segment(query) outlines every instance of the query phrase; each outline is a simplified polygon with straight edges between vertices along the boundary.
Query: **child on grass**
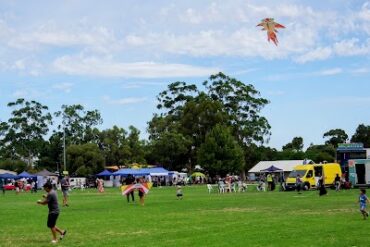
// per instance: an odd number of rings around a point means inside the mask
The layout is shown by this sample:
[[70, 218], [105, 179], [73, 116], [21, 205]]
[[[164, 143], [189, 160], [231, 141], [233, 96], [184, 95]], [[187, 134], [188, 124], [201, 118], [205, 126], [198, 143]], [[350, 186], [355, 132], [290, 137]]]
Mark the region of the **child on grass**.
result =
[[47, 228], [48, 226], [51, 230], [52, 236], [53, 238], [51, 242], [53, 244], [57, 243], [56, 233], [58, 232], [60, 235], [60, 240], [62, 240], [66, 234], [67, 230], [63, 230], [63, 231], [56, 226], [56, 222], [58, 218], [59, 214], [59, 208], [58, 203], [57, 196], [56, 192], [52, 189], [52, 184], [48, 182], [43, 185], [44, 189], [47, 193], [44, 200], [38, 200], [37, 203], [43, 205], [48, 205], [49, 211], [47, 223]]
[[367, 202], [370, 202], [367, 196], [366, 195], [366, 190], [364, 189], [360, 189], [360, 194], [358, 202], [360, 203], [360, 212], [362, 213], [364, 220], [369, 216], [368, 212], [366, 210], [366, 206]]
[[176, 191], [177, 200], [178, 199], [182, 199], [183, 197], [182, 187], [179, 185], [178, 184]]

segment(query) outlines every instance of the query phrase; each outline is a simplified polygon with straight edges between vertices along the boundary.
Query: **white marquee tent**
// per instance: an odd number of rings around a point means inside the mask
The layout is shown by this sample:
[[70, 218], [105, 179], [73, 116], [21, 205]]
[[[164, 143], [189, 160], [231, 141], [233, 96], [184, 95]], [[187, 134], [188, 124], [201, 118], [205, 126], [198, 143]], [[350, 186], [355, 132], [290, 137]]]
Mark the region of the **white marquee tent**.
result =
[[300, 165], [304, 163], [304, 161], [305, 161], [306, 164], [311, 164], [314, 162], [311, 160], [276, 160], [278, 161], [261, 161], [258, 163], [247, 172], [249, 173], [247, 174], [252, 175], [253, 178], [255, 173], [260, 173], [262, 169], [263, 170], [264, 170], [272, 166], [274, 166], [283, 170], [284, 174], [286, 175], [293, 170], [296, 165]]

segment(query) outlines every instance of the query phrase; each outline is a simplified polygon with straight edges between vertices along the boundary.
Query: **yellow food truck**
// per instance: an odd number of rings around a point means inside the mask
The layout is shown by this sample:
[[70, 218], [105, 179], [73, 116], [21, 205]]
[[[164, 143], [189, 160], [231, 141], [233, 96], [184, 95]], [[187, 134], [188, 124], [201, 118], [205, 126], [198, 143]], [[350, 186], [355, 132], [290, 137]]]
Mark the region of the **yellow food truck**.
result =
[[331, 186], [334, 184], [334, 180], [337, 174], [341, 177], [342, 173], [340, 165], [336, 163], [326, 163], [324, 164], [313, 164], [299, 165], [295, 166], [293, 171], [291, 172], [286, 180], [286, 189], [289, 190], [295, 189], [296, 185], [296, 181], [297, 175], [300, 175], [301, 180], [303, 185], [305, 189], [316, 188], [320, 177], [323, 173], [325, 186]]

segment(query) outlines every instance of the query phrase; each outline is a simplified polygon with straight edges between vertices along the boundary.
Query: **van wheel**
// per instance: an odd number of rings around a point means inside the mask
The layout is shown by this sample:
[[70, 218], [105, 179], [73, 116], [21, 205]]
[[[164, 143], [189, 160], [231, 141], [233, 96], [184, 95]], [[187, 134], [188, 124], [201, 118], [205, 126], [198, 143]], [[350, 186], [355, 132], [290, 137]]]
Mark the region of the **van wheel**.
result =
[[304, 186], [305, 190], [309, 190], [310, 188], [310, 183], [306, 182], [305, 181]]

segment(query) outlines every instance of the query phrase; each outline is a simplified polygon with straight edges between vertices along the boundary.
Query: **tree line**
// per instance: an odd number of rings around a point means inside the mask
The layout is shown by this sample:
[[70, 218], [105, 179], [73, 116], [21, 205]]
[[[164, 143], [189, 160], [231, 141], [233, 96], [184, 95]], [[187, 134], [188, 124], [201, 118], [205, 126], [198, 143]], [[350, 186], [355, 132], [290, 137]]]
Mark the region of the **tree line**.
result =
[[[350, 139], [343, 129], [333, 129], [323, 134], [324, 144], [317, 145], [311, 144], [304, 152], [302, 137], [295, 137], [280, 150], [266, 146], [271, 133], [268, 121], [260, 112], [269, 103], [253, 85], [244, 83], [221, 73], [210, 76], [208, 80], [204, 81], [201, 88], [185, 82], [170, 83], [157, 97], [158, 102], [157, 111], [148, 123], [147, 130], [149, 134], [148, 140], [140, 140], [140, 131], [132, 125], [127, 130], [117, 126], [103, 130], [98, 128], [103, 122], [100, 112], [96, 110], [87, 110], [81, 104], [63, 105], [59, 111], [50, 114], [48, 107], [36, 101], [19, 99], [6, 105], [12, 109], [10, 118], [6, 121], [0, 120], [0, 168], [14, 170], [19, 172], [26, 169], [40, 170], [44, 168], [54, 171], [58, 169], [62, 170], [64, 164], [63, 149], [64, 141], [66, 145], [67, 170], [73, 175], [86, 176], [99, 172], [106, 166], [116, 165], [122, 167], [134, 163], [160, 165], [171, 170], [185, 170], [192, 171], [197, 164], [203, 167], [211, 176], [231, 173], [244, 175], [247, 170], [261, 160], [301, 159], [308, 158], [317, 162], [334, 161], [336, 146]], [[370, 147], [370, 127], [360, 123], [351, 139], [352, 142], [362, 142], [366, 147]]]

